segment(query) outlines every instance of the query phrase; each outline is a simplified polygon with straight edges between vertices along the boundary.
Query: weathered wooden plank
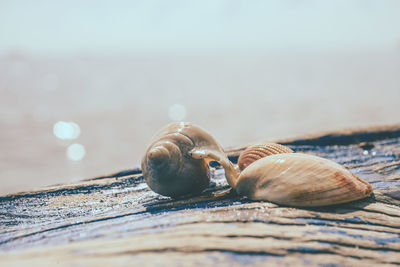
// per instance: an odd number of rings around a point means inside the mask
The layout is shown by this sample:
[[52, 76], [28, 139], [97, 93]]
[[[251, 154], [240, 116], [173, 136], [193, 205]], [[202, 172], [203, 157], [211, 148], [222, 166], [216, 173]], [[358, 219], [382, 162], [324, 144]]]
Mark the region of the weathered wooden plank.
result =
[[[212, 184], [202, 195], [174, 200], [157, 195], [148, 189], [137, 168], [72, 184], [50, 187], [43, 189], [0, 197], [0, 265], [38, 265], [49, 264], [72, 265], [124, 264], [149, 266], [160, 265], [242, 265], [250, 263], [255, 266], [276, 265], [319, 265], [330, 264], [342, 266], [358, 265], [369, 266], [393, 266], [400, 264], [400, 125], [332, 133], [284, 141], [295, 151], [317, 155], [337, 161], [373, 185], [375, 195], [363, 200], [336, 206], [308, 209], [286, 207], [266, 202], [251, 202], [228, 191], [229, 187], [225, 181], [223, 170], [216, 166]], [[237, 155], [243, 147], [229, 150], [231, 161], [237, 160]]]
[[[300, 137], [275, 140], [274, 141], [288, 146], [292, 145], [297, 146], [305, 145], [318, 146], [324, 146], [347, 145], [364, 143], [387, 139], [396, 138], [400, 135], [400, 124], [393, 124], [395, 125], [379, 126], [369, 127], [365, 127], [354, 129], [345, 129], [337, 131], [325, 132], [314, 134], [310, 134]], [[253, 143], [228, 149], [231, 155], [238, 155], [238, 153]]]

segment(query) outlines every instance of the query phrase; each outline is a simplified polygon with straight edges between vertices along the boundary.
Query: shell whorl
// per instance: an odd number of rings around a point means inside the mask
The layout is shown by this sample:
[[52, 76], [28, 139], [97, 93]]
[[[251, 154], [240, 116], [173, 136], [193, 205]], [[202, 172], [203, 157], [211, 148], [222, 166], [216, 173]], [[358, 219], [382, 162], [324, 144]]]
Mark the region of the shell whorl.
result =
[[152, 166], [152, 168], [162, 168], [169, 169], [165, 171], [175, 171], [173, 170], [168, 170], [178, 165], [176, 164], [171, 164], [171, 160], [176, 162], [179, 161], [182, 155], [181, 151], [177, 145], [169, 141], [163, 141], [155, 143], [149, 150], [147, 154], [147, 158], [148, 164]]
[[179, 148], [174, 144], [170, 142], [161, 142], [163, 143], [158, 143], [153, 146], [149, 151], [148, 153], [149, 161], [153, 164], [158, 165], [166, 163], [171, 158], [171, 154], [179, 154], [179, 151], [178, 153]]
[[152, 139], [152, 143], [148, 147], [145, 154], [142, 159], [141, 165], [143, 176], [150, 189], [159, 194], [172, 197], [178, 197], [200, 193], [209, 185], [210, 177], [208, 162], [208, 158], [213, 155], [221, 155], [222, 158], [228, 160], [221, 147], [211, 135], [201, 128], [190, 123], [182, 122], [176, 122], [165, 126], [157, 132]]
[[284, 153], [293, 153], [293, 150], [288, 147], [275, 143], [260, 143], [262, 144], [257, 144], [250, 146], [243, 151], [240, 155], [238, 159], [238, 164], [239, 168], [242, 172], [245, 168], [255, 161], [267, 156]]

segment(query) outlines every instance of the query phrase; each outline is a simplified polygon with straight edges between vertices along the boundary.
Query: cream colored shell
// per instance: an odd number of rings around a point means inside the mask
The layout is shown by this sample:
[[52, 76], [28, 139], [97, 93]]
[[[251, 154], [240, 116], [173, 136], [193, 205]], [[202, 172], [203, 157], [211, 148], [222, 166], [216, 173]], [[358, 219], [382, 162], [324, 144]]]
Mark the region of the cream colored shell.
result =
[[299, 206], [303, 207], [312, 206], [322, 206], [343, 203], [363, 198], [369, 196], [372, 192], [372, 186], [356, 176], [340, 165], [332, 161], [322, 158], [310, 155], [297, 153], [290, 153], [288, 154], [277, 154], [262, 158], [247, 167], [240, 175], [235, 186], [238, 194], [246, 196], [251, 199], [256, 200], [263, 200], [291, 206]]

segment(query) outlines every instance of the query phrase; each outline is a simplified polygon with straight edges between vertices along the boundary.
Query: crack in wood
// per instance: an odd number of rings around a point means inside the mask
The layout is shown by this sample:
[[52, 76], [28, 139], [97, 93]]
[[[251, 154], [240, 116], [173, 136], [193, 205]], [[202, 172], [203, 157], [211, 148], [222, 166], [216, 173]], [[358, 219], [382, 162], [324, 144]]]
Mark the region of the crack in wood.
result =
[[[254, 259], [256, 255], [268, 257], [271, 262], [289, 263], [299, 265], [320, 264], [375, 264], [400, 265], [400, 125], [335, 132], [282, 141], [296, 151], [325, 157], [343, 164], [353, 172], [370, 182], [374, 187], [374, 196], [350, 203], [320, 208], [302, 209], [281, 206], [266, 202], [252, 202], [233, 193], [220, 194], [229, 188], [217, 164], [213, 165], [216, 169], [212, 184], [202, 195], [173, 199], [161, 197], [148, 190], [138, 168], [92, 178], [74, 184], [53, 186], [42, 190], [26, 192], [0, 197], [0, 252], [0, 261], [14, 265], [29, 260], [39, 260], [38, 266], [62, 258], [71, 261], [75, 256], [79, 260], [90, 260], [93, 264], [130, 255], [153, 255], [150, 261], [158, 259], [172, 265], [177, 262], [178, 256], [188, 259], [206, 261], [209, 254], [224, 261], [233, 255], [246, 255]], [[227, 150], [231, 160], [235, 162], [238, 155], [246, 146]], [[170, 255], [175, 255], [173, 259], [165, 259]], [[18, 252], [17, 248], [27, 249]]]

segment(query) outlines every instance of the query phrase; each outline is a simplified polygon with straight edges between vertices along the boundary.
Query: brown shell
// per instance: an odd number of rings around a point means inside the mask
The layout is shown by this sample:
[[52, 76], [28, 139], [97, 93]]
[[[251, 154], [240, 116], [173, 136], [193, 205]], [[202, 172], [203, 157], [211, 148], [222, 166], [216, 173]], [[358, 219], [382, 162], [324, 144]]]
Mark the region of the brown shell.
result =
[[288, 147], [275, 143], [260, 143], [262, 144], [258, 144], [250, 146], [243, 151], [240, 155], [238, 159], [238, 165], [241, 171], [243, 170], [249, 165], [255, 161], [260, 159], [264, 157], [276, 154], [289, 153], [293, 153], [293, 150]]
[[143, 157], [141, 162], [141, 166], [144, 178], [150, 189], [159, 194], [176, 198], [188, 195], [201, 193], [209, 184], [210, 180], [210, 175], [208, 165], [210, 159], [217, 161], [224, 167], [226, 179], [231, 186], [236, 184], [236, 180], [238, 176], [235, 166], [231, 163], [220, 145], [210, 134], [200, 127], [187, 122], [178, 122], [167, 125], [163, 128], [154, 136]]

